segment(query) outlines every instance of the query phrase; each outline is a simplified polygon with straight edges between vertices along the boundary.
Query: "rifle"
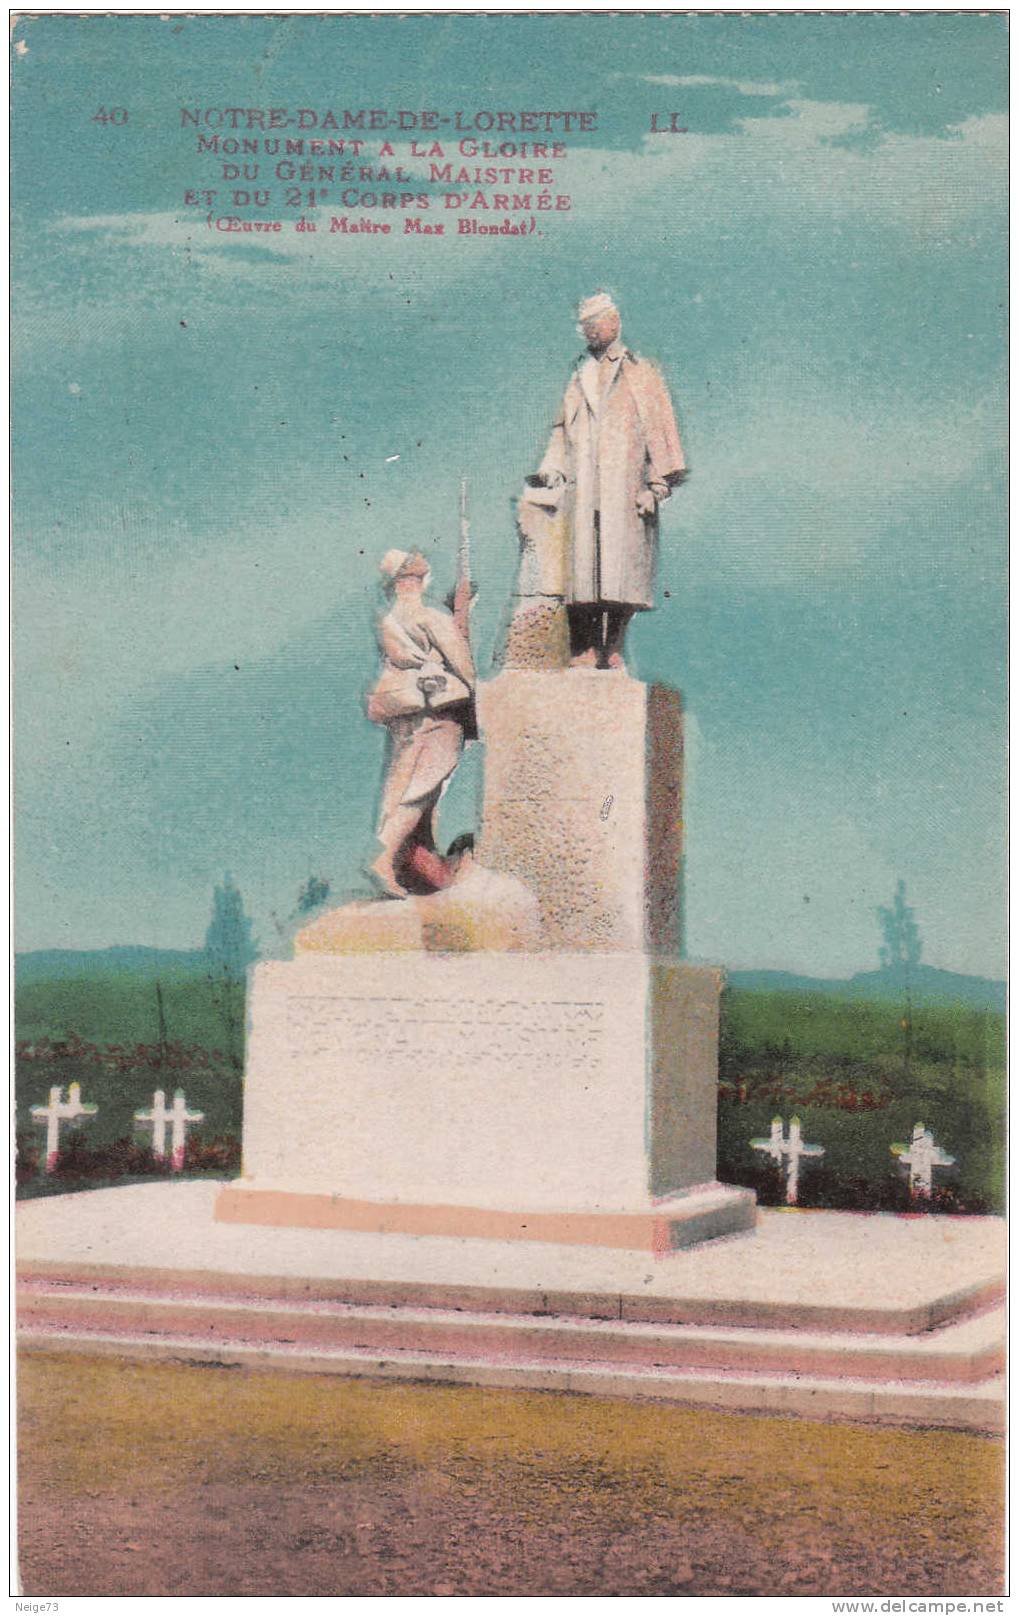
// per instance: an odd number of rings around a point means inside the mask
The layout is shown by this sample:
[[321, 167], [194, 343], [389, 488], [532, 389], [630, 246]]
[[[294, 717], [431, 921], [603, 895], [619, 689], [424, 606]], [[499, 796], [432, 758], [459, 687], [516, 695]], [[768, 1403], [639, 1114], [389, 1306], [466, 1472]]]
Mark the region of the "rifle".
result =
[[[460, 481], [459, 518], [459, 537], [457, 567], [457, 581], [450, 602], [454, 620], [465, 640], [470, 644], [470, 607], [475, 590], [470, 577], [470, 538], [467, 496], [467, 479], [464, 475]], [[472, 694], [464, 727], [465, 740], [475, 739], [478, 735], [475, 701]]]
[[458, 628], [468, 642], [470, 638], [469, 630], [470, 604], [473, 592], [470, 576], [470, 537], [467, 498], [467, 479], [464, 475], [460, 481], [459, 522], [459, 536], [456, 585], [453, 597], [453, 616]]

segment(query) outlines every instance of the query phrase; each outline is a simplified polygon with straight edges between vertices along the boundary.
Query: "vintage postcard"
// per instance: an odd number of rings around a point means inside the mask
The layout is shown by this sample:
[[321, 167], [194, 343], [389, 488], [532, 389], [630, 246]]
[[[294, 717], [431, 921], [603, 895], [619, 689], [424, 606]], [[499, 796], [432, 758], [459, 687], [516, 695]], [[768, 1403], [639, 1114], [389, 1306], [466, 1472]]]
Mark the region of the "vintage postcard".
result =
[[488, 12], [35, 12], [15, 15], [11, 32], [16, 796], [16, 1080], [20, 1490], [17, 1592], [33, 1612], [71, 1596], [776, 1597], [1003, 1604], [1005, 284], [1006, 12]]

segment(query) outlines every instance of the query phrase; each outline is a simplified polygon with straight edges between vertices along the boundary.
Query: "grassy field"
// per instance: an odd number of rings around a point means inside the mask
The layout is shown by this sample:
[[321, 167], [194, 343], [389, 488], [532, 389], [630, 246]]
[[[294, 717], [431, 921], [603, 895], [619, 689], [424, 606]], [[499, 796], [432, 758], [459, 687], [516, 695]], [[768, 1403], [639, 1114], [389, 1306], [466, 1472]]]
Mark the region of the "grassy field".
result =
[[751, 1137], [767, 1135], [772, 1116], [800, 1115], [806, 1140], [824, 1145], [824, 1162], [804, 1173], [805, 1200], [810, 1203], [810, 1180], [879, 1183], [896, 1175], [890, 1144], [908, 1141], [915, 1123], [923, 1121], [957, 1160], [957, 1167], [940, 1178], [959, 1190], [969, 1210], [1002, 1210], [1004, 1197], [1005, 1085], [1004, 1016], [956, 1004], [916, 1009], [908, 1045], [900, 1005], [881, 1001], [846, 1002], [820, 994], [792, 995], [727, 991], [724, 996], [720, 1056], [719, 1175], [731, 1182], [754, 1184], [762, 1177], [762, 1157], [749, 1146]]
[[[98, 1044], [156, 1044], [160, 1031], [155, 979], [136, 971], [29, 982], [16, 988], [16, 1030], [18, 1042], [33, 1043], [44, 1038], [58, 1039], [74, 1036]], [[212, 1051], [224, 1044], [226, 1029], [217, 1004], [218, 985], [196, 972], [182, 971], [160, 975], [167, 1040]]]
[[[189, 1133], [189, 1142], [205, 1151], [205, 1160], [188, 1164], [213, 1172], [225, 1160], [231, 1163], [219, 1176], [235, 1173], [242, 1117], [244, 990], [237, 984], [227, 987], [196, 972], [160, 976], [165, 1042], [159, 1042], [160, 1022], [155, 980], [137, 971], [31, 982], [16, 992], [16, 1090], [19, 1149], [19, 1194], [49, 1193], [134, 1178], [152, 1167], [146, 1153], [132, 1147], [145, 1141], [132, 1125], [135, 1111], [149, 1108], [156, 1088], [170, 1097], [177, 1088], [184, 1089], [189, 1109], [204, 1112], [204, 1123]], [[32, 1170], [32, 1154], [37, 1154], [42, 1131], [32, 1125], [28, 1108], [45, 1101], [51, 1085], [81, 1084], [83, 1100], [98, 1105], [98, 1113], [75, 1138], [69, 1129], [64, 1133], [75, 1156], [65, 1160], [60, 1178], [49, 1181]], [[224, 1140], [234, 1140], [234, 1151], [224, 1154]]]
[[[885, 1001], [848, 1001], [818, 993], [775, 993], [728, 989], [723, 997], [720, 1055], [719, 1173], [726, 1181], [753, 1185], [769, 1200], [775, 1187], [750, 1138], [768, 1133], [771, 1116], [800, 1114], [808, 1141], [825, 1145], [824, 1162], [803, 1174], [803, 1204], [859, 1204], [862, 1190], [892, 1194], [898, 1181], [890, 1144], [908, 1141], [916, 1121], [925, 1122], [959, 1165], [943, 1177], [963, 1211], [1002, 1210], [1004, 1189], [1004, 1018], [998, 1013], [952, 1004], [915, 1010], [908, 1050], [899, 1005]], [[161, 979], [166, 1045], [161, 1049], [155, 981], [140, 971], [27, 983], [16, 995], [18, 1127], [28, 1126], [27, 1107], [44, 1100], [51, 1084], [81, 1083], [84, 1097], [100, 1107], [88, 1141], [103, 1146], [131, 1131], [131, 1113], [149, 1104], [154, 1088], [184, 1088], [189, 1104], [205, 1112], [204, 1136], [239, 1135], [241, 1120], [240, 1031], [244, 1021], [242, 990], [235, 988], [230, 996], [196, 971], [164, 974]]]
[[[780, 1068], [786, 1054], [823, 1061], [825, 1071], [861, 1077], [884, 1075], [894, 1083], [903, 1072], [902, 1006], [891, 1000], [847, 1000], [821, 993], [774, 993], [727, 989], [723, 997], [721, 1076], [725, 1079], [727, 1059], [750, 1053], [759, 1069]], [[940, 1006], [920, 1005], [912, 1014], [912, 1063], [918, 1070], [939, 1071], [946, 1080], [1003, 1061], [1004, 1017], [998, 1013], [950, 1002]]]

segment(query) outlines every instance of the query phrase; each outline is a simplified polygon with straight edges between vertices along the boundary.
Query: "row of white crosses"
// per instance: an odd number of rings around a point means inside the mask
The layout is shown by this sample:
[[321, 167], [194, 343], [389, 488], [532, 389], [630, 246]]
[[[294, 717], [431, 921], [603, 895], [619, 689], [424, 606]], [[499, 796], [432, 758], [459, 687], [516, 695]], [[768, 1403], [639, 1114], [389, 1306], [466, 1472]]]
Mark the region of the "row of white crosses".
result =
[[[800, 1163], [803, 1158], [816, 1158], [825, 1154], [823, 1146], [803, 1142], [800, 1119], [794, 1116], [790, 1121], [788, 1136], [785, 1136], [783, 1118], [773, 1118], [769, 1137], [750, 1140], [752, 1147], [768, 1154], [780, 1167], [785, 1161], [786, 1183], [786, 1204], [797, 1205], [798, 1198]], [[891, 1151], [909, 1170], [909, 1188], [912, 1198], [927, 1198], [932, 1194], [934, 1168], [954, 1165], [955, 1159], [935, 1143], [932, 1133], [920, 1122], [915, 1125], [910, 1145], [892, 1144]]]
[[[152, 1129], [152, 1152], [158, 1160], [166, 1160], [167, 1124], [170, 1123], [170, 1158], [172, 1171], [179, 1171], [183, 1169], [187, 1127], [204, 1120], [204, 1112], [187, 1110], [184, 1093], [179, 1088], [175, 1093], [172, 1106], [167, 1109], [164, 1090], [155, 1091], [151, 1110], [134, 1112], [134, 1121]], [[97, 1105], [82, 1103], [80, 1084], [72, 1083], [68, 1090], [68, 1099], [64, 1101], [62, 1085], [50, 1088], [48, 1103], [31, 1107], [31, 1116], [37, 1123], [46, 1127], [46, 1147], [45, 1172], [54, 1173], [59, 1159], [60, 1129], [64, 1122], [81, 1123], [91, 1120], [98, 1112]]]

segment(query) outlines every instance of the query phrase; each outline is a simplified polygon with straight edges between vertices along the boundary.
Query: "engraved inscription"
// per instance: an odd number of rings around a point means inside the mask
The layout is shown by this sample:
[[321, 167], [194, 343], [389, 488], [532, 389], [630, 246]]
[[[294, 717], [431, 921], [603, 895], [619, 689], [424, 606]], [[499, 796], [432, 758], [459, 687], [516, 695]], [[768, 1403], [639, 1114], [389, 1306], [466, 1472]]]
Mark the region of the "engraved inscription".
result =
[[357, 1065], [378, 1064], [380, 1073], [410, 1068], [426, 1080], [432, 1066], [447, 1071], [474, 1072], [482, 1062], [489, 1066], [521, 1067], [549, 1075], [601, 1069], [605, 1007], [602, 1003], [574, 1001], [524, 1001], [513, 999], [434, 999], [355, 996], [304, 996], [288, 1001], [288, 1032], [294, 1059], [341, 1055]]

